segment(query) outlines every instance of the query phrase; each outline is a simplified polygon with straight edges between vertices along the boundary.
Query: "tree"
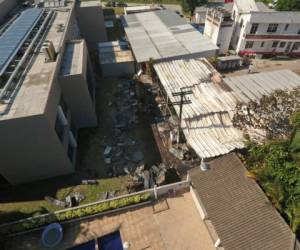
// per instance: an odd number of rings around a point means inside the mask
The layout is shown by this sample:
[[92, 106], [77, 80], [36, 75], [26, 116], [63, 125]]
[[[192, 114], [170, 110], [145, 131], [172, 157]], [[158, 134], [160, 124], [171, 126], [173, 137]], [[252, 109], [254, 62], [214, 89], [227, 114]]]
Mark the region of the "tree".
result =
[[299, 11], [300, 9], [300, 1], [298, 0], [278, 0], [276, 5], [276, 9], [280, 11]]
[[202, 5], [207, 4], [208, 1], [206, 0], [181, 0], [181, 5], [183, 12], [188, 13], [192, 16], [194, 13], [194, 11], [197, 6], [201, 6]]

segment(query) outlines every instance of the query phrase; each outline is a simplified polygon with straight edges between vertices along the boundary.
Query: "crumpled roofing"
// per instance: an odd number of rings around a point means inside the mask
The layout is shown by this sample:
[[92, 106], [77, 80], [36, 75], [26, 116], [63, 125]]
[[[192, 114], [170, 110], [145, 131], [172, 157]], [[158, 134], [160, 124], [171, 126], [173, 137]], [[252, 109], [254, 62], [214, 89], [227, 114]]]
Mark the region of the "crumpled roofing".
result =
[[[233, 126], [232, 121], [238, 103], [247, 103], [252, 100], [258, 100], [264, 95], [268, 95], [277, 90], [283, 90], [292, 89], [300, 86], [300, 77], [294, 73], [288, 70], [283, 70], [225, 78], [223, 79], [207, 60], [203, 58], [196, 59], [184, 59], [158, 63], [153, 66], [168, 97], [171, 102], [178, 102], [180, 97], [174, 97], [171, 93], [179, 92], [181, 88], [190, 87], [194, 94], [186, 96], [192, 103], [183, 105], [182, 122], [182, 128], [188, 143], [201, 158], [209, 158], [229, 153], [235, 149], [244, 147], [244, 138], [241, 131]], [[173, 107], [179, 116], [179, 105]]]

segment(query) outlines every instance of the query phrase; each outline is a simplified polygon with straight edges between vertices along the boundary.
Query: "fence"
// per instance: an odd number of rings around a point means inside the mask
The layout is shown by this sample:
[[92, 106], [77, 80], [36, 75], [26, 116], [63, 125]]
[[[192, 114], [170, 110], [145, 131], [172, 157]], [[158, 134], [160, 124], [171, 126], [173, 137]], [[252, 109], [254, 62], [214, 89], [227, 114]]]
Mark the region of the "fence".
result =
[[177, 191], [184, 189], [189, 188], [190, 184], [189, 179], [187, 180], [171, 184], [153, 188], [109, 199], [86, 204], [71, 208], [56, 211], [52, 213], [49, 213], [12, 222], [0, 225], [0, 235], [3, 236], [26, 231], [40, 228], [54, 222], [61, 222], [72, 221], [88, 217], [88, 216], [106, 214], [112, 212], [114, 212], [119, 209], [124, 208], [131, 206], [135, 206], [142, 205], [146, 202], [152, 199], [157, 199], [165, 195], [175, 195]]

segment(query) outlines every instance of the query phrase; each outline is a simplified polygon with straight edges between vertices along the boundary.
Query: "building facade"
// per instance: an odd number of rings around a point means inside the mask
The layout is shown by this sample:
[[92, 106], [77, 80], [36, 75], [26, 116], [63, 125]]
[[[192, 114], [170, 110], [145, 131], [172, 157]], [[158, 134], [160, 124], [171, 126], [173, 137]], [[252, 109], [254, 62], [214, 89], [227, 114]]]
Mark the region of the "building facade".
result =
[[241, 0], [237, 0], [234, 5], [232, 14], [234, 21], [234, 29], [231, 41], [231, 45], [240, 55], [251, 54], [271, 56], [274, 55], [290, 55], [295, 56], [300, 55], [300, 12], [275, 11], [251, 1], [247, 4], [241, 3]]
[[205, 21], [205, 25], [204, 34], [205, 36], [210, 38], [213, 43], [220, 48], [219, 50], [219, 54], [224, 54], [228, 52], [233, 30], [233, 21], [231, 17], [231, 13], [224, 10], [210, 9], [208, 9], [207, 12]]
[[[33, 8], [23, 11], [18, 18], [25, 18], [27, 23], [33, 22], [27, 31], [19, 27], [15, 21], [7, 31], [12, 33], [15, 28], [25, 34], [19, 41], [17, 36], [10, 40], [11, 44], [16, 44], [12, 53], [6, 53], [2, 55], [5, 61], [0, 61], [0, 78], [1, 88], [0, 97], [1, 101], [0, 110], [0, 134], [2, 141], [0, 146], [2, 163], [0, 167], [0, 176], [2, 181], [12, 184], [18, 184], [73, 173], [75, 169], [77, 142], [77, 130], [82, 127], [96, 126], [97, 122], [94, 106], [94, 96], [95, 86], [86, 46], [84, 40], [78, 40], [80, 38], [76, 22], [75, 2], [69, 2], [67, 7], [62, 10], [58, 9], [54, 10]], [[5, 32], [0, 38], [0, 48], [5, 45]], [[35, 15], [38, 20], [31, 20]]]

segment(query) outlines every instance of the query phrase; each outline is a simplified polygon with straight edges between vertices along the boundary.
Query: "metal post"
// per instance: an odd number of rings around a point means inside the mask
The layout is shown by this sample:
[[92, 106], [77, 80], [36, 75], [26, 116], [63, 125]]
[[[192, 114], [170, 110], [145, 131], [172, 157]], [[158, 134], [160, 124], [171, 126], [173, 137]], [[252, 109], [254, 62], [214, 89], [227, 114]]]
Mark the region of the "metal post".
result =
[[178, 136], [177, 143], [180, 143], [181, 141], [181, 131], [182, 115], [183, 105], [185, 104], [189, 104], [192, 102], [189, 100], [185, 99], [185, 96], [193, 93], [191, 89], [193, 87], [184, 87], [186, 88], [181, 88], [181, 91], [179, 92], [172, 93], [173, 96], [180, 96], [180, 101], [178, 102], [173, 102], [172, 104], [173, 106], [178, 105], [180, 106], [179, 115], [178, 133]]

